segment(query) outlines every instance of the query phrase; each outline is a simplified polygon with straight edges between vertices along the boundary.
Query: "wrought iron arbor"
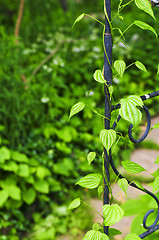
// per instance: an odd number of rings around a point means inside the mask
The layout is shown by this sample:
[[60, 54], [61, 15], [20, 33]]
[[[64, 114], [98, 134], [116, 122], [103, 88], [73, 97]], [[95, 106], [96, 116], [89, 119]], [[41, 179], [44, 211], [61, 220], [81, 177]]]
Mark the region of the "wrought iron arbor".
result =
[[[106, 80], [108, 85], [112, 85], [112, 72], [111, 68], [112, 62], [112, 38], [110, 26], [109, 22], [111, 21], [111, 0], [105, 0], [105, 10], [107, 13], [107, 18], [105, 18], [105, 29], [104, 40], [105, 49], [104, 56], [104, 76]], [[144, 189], [139, 188], [135, 183], [132, 183], [128, 180], [127, 180], [130, 186], [131, 186], [150, 195], [156, 202], [158, 207], [158, 211], [157, 216], [154, 222], [154, 223], [149, 226], [147, 224], [147, 219], [150, 214], [154, 212], [153, 208], [147, 212], [144, 217], [143, 222], [143, 227], [145, 228], [145, 232], [139, 235], [140, 238], [143, 239], [152, 233], [159, 229], [159, 224], [157, 224], [159, 220], [159, 199], [151, 192], [144, 188]], [[103, 203], [105, 204], [109, 204], [110, 203], [109, 194], [109, 189], [107, 183], [107, 181], [108, 183], [110, 178], [109, 173], [109, 166], [110, 164], [112, 168], [116, 175], [120, 178], [124, 178], [118, 171], [115, 166], [111, 153], [111, 149], [109, 153], [104, 149], [105, 162], [104, 167], [105, 165], [105, 171], [108, 179], [104, 179], [104, 185], [106, 186], [104, 189]], [[105, 85], [104, 89], [105, 97], [105, 129], [110, 129], [111, 112], [115, 110], [120, 108], [120, 104], [115, 105], [111, 106], [111, 103], [109, 91], [106, 85]], [[133, 126], [132, 123], [129, 127], [128, 132], [129, 138], [132, 142], [137, 143], [139, 143], [143, 141], [147, 136], [151, 127], [151, 119], [149, 111], [145, 105], [142, 107], [146, 114], [147, 118], [147, 125], [146, 130], [142, 137], [138, 139], [137, 140], [133, 138], [132, 133]], [[144, 101], [154, 97], [159, 96], [159, 91], [156, 91], [139, 97]], [[112, 129], [115, 129], [117, 125], [120, 120], [121, 116], [119, 115], [115, 122], [113, 124]], [[152, 6], [159, 7], [159, 0], [152, 0], [151, 2]], [[108, 227], [104, 227], [104, 233], [108, 235]]]

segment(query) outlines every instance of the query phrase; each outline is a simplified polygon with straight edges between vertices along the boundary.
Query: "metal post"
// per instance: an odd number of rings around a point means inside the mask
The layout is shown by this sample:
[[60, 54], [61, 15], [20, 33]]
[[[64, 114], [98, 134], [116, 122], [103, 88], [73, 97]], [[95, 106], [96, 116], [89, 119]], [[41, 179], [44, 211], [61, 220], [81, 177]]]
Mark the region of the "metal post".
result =
[[[108, 85], [112, 84], [112, 71], [111, 67], [112, 63], [112, 38], [111, 31], [109, 23], [109, 22], [106, 17], [105, 20], [105, 26], [104, 43], [105, 48], [104, 55], [104, 77], [106, 80]], [[104, 150], [104, 162], [105, 174], [107, 178], [106, 180], [104, 177], [104, 189], [103, 204], [108, 204], [110, 203], [109, 196], [109, 192], [108, 183], [110, 178], [109, 173], [109, 156], [105, 148]], [[110, 99], [110, 95], [108, 89], [108, 88], [105, 84], [104, 88], [105, 98], [105, 117], [106, 117], [104, 121], [105, 129], [110, 129], [111, 110]], [[111, 20], [111, 0], [105, 0], [105, 5], [107, 13], [109, 20]], [[104, 233], [108, 235], [108, 227], [104, 227]], [[109, 62], [108, 60], [109, 58]]]

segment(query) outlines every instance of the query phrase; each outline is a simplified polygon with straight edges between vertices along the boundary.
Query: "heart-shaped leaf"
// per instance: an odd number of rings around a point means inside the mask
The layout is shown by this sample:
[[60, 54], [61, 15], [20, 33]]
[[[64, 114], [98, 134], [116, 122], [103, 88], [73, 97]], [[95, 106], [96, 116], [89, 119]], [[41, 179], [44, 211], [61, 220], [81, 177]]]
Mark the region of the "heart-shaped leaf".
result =
[[158, 36], [154, 28], [152, 27], [148, 24], [144, 22], [137, 20], [133, 22], [135, 23], [134, 24], [144, 30], [148, 30], [152, 31], [155, 35], [157, 37]]
[[102, 233], [99, 231], [93, 230], [91, 230], [87, 232], [83, 239], [84, 240], [109, 240], [109, 238], [106, 234]]
[[122, 75], [123, 76], [126, 66], [125, 62], [122, 60], [116, 60], [114, 63], [114, 67], [122, 79]]
[[94, 78], [97, 82], [102, 83], [106, 83], [106, 80], [105, 80], [103, 75], [101, 71], [102, 70], [96, 70], [94, 74], [93, 75]]
[[126, 161], [122, 161], [121, 163], [124, 168], [127, 172], [134, 173], [139, 173], [143, 171], [146, 171], [143, 167], [138, 164], [128, 160], [124, 160]]
[[117, 204], [112, 205], [106, 204], [103, 207], [104, 223], [105, 226], [109, 226], [114, 224], [122, 219], [124, 215], [124, 212], [122, 208]]
[[146, 0], [135, 0], [135, 3], [137, 7], [150, 15], [155, 19], [153, 20], [156, 20], [151, 6], [150, 2]]
[[89, 189], [93, 189], [98, 187], [102, 178], [102, 175], [100, 174], [89, 174], [79, 180], [76, 184], [80, 185], [81, 186]]
[[100, 133], [100, 139], [103, 145], [108, 152], [109, 150], [115, 141], [116, 139], [116, 131], [111, 129], [107, 130], [108, 129], [103, 129]]
[[79, 198], [77, 198], [73, 200], [70, 204], [67, 209], [69, 210], [77, 208], [81, 203], [81, 199]]
[[119, 113], [123, 119], [127, 120], [128, 121], [134, 125], [132, 126], [137, 126], [140, 122], [142, 118], [142, 114], [138, 108], [135, 106], [142, 106], [143, 104], [143, 103], [140, 97], [135, 95], [133, 95], [129, 96], [127, 99], [123, 99], [119, 102], [121, 102], [121, 107], [119, 111]]
[[82, 111], [85, 106], [86, 105], [82, 102], [77, 102], [79, 103], [74, 104], [71, 109], [69, 117], [69, 119], [74, 115], [81, 111]]

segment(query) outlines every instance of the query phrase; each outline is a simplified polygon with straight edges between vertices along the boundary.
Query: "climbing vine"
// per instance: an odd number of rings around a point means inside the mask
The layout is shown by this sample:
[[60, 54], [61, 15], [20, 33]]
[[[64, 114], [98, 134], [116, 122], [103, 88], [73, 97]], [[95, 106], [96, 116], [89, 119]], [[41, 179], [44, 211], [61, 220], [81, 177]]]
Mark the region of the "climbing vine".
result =
[[[133, 181], [129, 181], [119, 173], [114, 164], [113, 159], [113, 151], [119, 141], [131, 141], [135, 143], [139, 143], [145, 139], [151, 127], [151, 122], [148, 109], [144, 105], [143, 101], [159, 95], [159, 91], [142, 96], [132, 95], [122, 98], [119, 103], [115, 105], [115, 102], [113, 94], [113, 86], [106, 81], [103, 70], [97, 69], [93, 75], [94, 80], [100, 84], [105, 86], [109, 99], [112, 113], [114, 111], [117, 119], [113, 122], [87, 104], [87, 102], [79, 102], [73, 105], [70, 111], [69, 120], [76, 114], [83, 110], [86, 107], [91, 108], [93, 112], [102, 118], [110, 121], [111, 129], [102, 129], [99, 134], [99, 140], [103, 146], [110, 158], [110, 163], [117, 176], [116, 180], [119, 186], [127, 197], [127, 190], [129, 185], [138, 189], [144, 192], [148, 195], [152, 197], [156, 205], [152, 207], [157, 209], [157, 216], [153, 214], [152, 224], [147, 225], [148, 216], [155, 210], [150, 209], [145, 215], [143, 222], [143, 227], [148, 230], [139, 236], [135, 233], [131, 233], [126, 236], [124, 240], [138, 240], [144, 238], [153, 232], [159, 229], [159, 225], [157, 225], [159, 218], [159, 201], [156, 195], [143, 187], [141, 183], [135, 180]], [[104, 226], [109, 227], [118, 222], [124, 217], [124, 209], [116, 203], [113, 203], [114, 198], [109, 181], [106, 175], [104, 164], [105, 164], [104, 159], [105, 151], [99, 156], [103, 161], [102, 173], [89, 174], [79, 180], [76, 184], [87, 189], [97, 189], [98, 195], [101, 195], [108, 186], [110, 198], [110, 204], [104, 204], [103, 209], [103, 214], [98, 213], [103, 219], [103, 225], [96, 223], [93, 225], [93, 229], [87, 232], [83, 240], [109, 240], [109, 236], [102, 232]], [[123, 9], [134, 2], [135, 2], [136, 7], [148, 14], [156, 21], [151, 5], [151, 3], [147, 0], [131, 0], [126, 3], [122, 0], [119, 0], [118, 9], [111, 21], [109, 19], [104, 0], [104, 13], [110, 27], [113, 41], [113, 45], [120, 41], [125, 45], [125, 33], [134, 25], [144, 30], [149, 30], [157, 37], [156, 30], [148, 24], [142, 21], [136, 19], [123, 31], [117, 26], [114, 27], [114, 22], [115, 18], [119, 18], [124, 21], [125, 21], [121, 14]], [[91, 18], [99, 23], [103, 26], [103, 47], [108, 63], [115, 74], [114, 74], [113, 78], [119, 77], [122, 80], [124, 74], [127, 69], [135, 65], [140, 71], [147, 72], [145, 65], [141, 62], [137, 60], [126, 67], [126, 63], [120, 59], [115, 60], [113, 66], [111, 64], [106, 51], [104, 42], [105, 24], [88, 14], [82, 13], [74, 22], [73, 27], [86, 16]], [[133, 137], [132, 131], [141, 123], [143, 110], [145, 111], [147, 118], [147, 129], [141, 138], [137, 140]], [[146, 170], [141, 166], [128, 160], [125, 160], [121, 162], [124, 169], [129, 173], [137, 174]], [[123, 136], [121, 132], [116, 131], [116, 127], [121, 118], [125, 121], [129, 122], [130, 124], [128, 132], [128, 136]], [[76, 198], [69, 205], [68, 210], [74, 209], [80, 206], [81, 203], [86, 204], [82, 198]], [[97, 157], [97, 153], [92, 151], [88, 153], [87, 158], [89, 166]], [[154, 192], [158, 191], [159, 183], [159, 178], [157, 175], [153, 183], [153, 188]], [[109, 235], [114, 236], [112, 235], [120, 234], [120, 231], [109, 228]], [[119, 35], [116, 41], [114, 39], [114, 31], [118, 31]], [[159, 67], [158, 65], [157, 74], [159, 73]], [[104, 177], [106, 182], [102, 182]], [[158, 128], [158, 124], [154, 127]]]

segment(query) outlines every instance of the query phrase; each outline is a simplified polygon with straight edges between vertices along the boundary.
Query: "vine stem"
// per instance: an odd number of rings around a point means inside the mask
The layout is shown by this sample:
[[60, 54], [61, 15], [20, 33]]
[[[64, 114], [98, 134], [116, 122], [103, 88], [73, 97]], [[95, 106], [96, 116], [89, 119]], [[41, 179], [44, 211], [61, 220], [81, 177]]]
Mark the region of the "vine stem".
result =
[[15, 43], [18, 44], [18, 39], [20, 26], [22, 18], [24, 6], [24, 0], [21, 0], [20, 2], [18, 15], [17, 19], [14, 33], [15, 37], [16, 38]]
[[82, 204], [83, 203], [88, 207], [94, 211], [103, 218], [105, 217], [101, 214], [95, 209], [85, 202], [86, 201], [81, 200]]

